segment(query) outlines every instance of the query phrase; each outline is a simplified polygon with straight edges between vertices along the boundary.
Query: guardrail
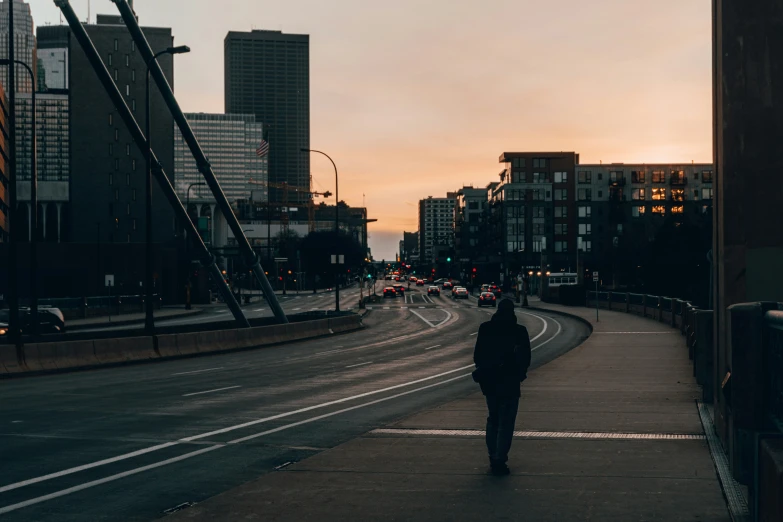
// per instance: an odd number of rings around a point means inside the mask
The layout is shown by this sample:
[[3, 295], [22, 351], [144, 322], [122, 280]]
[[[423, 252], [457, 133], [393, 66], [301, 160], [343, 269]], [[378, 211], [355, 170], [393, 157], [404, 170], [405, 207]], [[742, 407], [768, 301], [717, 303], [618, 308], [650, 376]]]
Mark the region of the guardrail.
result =
[[729, 347], [719, 355], [713, 343], [713, 310], [701, 310], [688, 301], [669, 297], [617, 292], [587, 292], [587, 306], [630, 313], [653, 319], [679, 329], [685, 337], [697, 383], [702, 387], [703, 402], [714, 405], [716, 431], [726, 449], [732, 474], [737, 481], [748, 486], [749, 506], [754, 520], [783, 520], [783, 303], [768, 302], [736, 304], [728, 307], [727, 336]]
[[0, 346], [0, 376], [37, 372], [45, 372], [80, 369], [116, 364], [192, 356], [202, 354], [257, 348], [284, 343], [333, 335], [362, 328], [362, 318], [358, 313], [269, 326], [164, 334], [152, 336], [30, 343], [19, 346], [10, 345]]

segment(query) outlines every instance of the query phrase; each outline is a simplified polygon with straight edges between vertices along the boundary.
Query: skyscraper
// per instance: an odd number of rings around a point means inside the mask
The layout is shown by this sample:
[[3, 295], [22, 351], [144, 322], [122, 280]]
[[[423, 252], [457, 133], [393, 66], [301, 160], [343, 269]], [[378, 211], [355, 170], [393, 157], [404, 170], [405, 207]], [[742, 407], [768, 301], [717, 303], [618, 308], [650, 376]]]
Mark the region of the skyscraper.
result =
[[[10, 0], [14, 2], [13, 8], [14, 14], [14, 31], [15, 35], [14, 46], [14, 58], [27, 64], [32, 70], [34, 75], [37, 75], [36, 39], [33, 29], [33, 19], [31, 13], [30, 6], [22, 0]], [[8, 58], [8, 0], [0, 2], [0, 57]], [[18, 65], [16, 75], [17, 93], [23, 93], [32, 92], [33, 88], [28, 72]], [[7, 93], [9, 89], [7, 84], [8, 68], [0, 66], [0, 81]]]
[[229, 113], [252, 114], [267, 127], [270, 147], [269, 160], [270, 202], [281, 202], [283, 197], [283, 190], [273, 185], [286, 183], [293, 189], [288, 192], [289, 201], [302, 203], [308, 199], [310, 187], [310, 157], [300, 149], [310, 149], [309, 68], [309, 35], [285, 34], [279, 31], [254, 30], [250, 32], [229, 32], [224, 40], [225, 94], [225, 111]]

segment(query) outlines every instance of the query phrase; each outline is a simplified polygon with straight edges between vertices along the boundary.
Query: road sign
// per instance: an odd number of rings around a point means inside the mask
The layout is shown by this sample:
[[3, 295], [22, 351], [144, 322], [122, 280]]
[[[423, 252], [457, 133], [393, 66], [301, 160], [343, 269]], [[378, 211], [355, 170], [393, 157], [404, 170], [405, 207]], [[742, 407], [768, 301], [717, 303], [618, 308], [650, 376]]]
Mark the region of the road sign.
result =
[[593, 274], [593, 282], [598, 282], [599, 280], [599, 275], [598, 271], [594, 271]]
[[114, 286], [114, 275], [112, 274], [106, 274], [105, 277], [105, 285], [106, 287], [110, 287]]
[[331, 264], [344, 264], [344, 255], [331, 255]]
[[274, 261], [277, 262], [287, 262], [288, 260], [288, 258], [286, 257], [281, 257], [277, 258], [274, 258]]

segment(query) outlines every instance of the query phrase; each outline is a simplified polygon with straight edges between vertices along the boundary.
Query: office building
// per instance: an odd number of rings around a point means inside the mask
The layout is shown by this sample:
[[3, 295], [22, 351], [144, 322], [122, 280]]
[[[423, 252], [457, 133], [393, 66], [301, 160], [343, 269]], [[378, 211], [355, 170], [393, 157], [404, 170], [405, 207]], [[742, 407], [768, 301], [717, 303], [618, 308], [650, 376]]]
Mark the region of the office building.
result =
[[302, 150], [310, 148], [309, 35], [287, 34], [278, 31], [254, 30], [250, 32], [229, 32], [224, 40], [225, 94], [225, 113], [254, 114], [258, 120], [268, 127], [269, 162], [270, 201], [281, 202], [283, 198], [283, 189], [276, 185], [287, 184], [295, 190], [289, 190], [289, 202], [305, 203], [309, 197], [310, 185], [310, 155]]
[[55, 26], [41, 26], [37, 27], [38, 85], [38, 91], [45, 92], [67, 90], [69, 86], [68, 82], [69, 56], [69, 27], [62, 25]]
[[3, 87], [0, 84], [0, 243], [7, 243], [9, 230], [9, 199], [8, 190], [9, 184], [8, 169], [8, 153], [6, 137], [8, 134], [8, 118], [7, 101]]
[[[263, 126], [254, 115], [226, 114], [187, 113], [185, 115], [202, 149], [209, 160], [213, 171], [228, 201], [233, 204], [238, 200], [251, 200], [265, 202], [267, 198], [267, 157], [259, 156], [256, 151], [262, 139]], [[174, 165], [175, 187], [180, 199], [184, 202], [188, 199], [195, 203], [206, 200], [214, 203], [214, 197], [206, 185], [186, 142], [175, 127]]]
[[488, 211], [488, 188], [475, 188], [471, 186], [466, 186], [457, 191], [457, 198], [455, 216], [455, 246], [458, 258], [471, 261], [479, 258], [486, 250], [488, 245], [486, 239], [487, 234], [485, 217]]
[[[13, 1], [14, 25], [14, 59], [23, 62], [29, 66], [35, 78], [37, 74], [36, 38], [33, 28], [33, 19], [31, 14], [30, 5], [22, 0], [5, 0], [0, 3], [0, 56], [7, 58], [9, 54], [8, 42], [9, 20], [8, 1]], [[16, 66], [16, 93], [31, 93], [34, 89], [34, 85], [31, 81], [28, 71], [24, 67]], [[9, 89], [8, 82], [8, 67], [0, 67], [0, 82], [7, 93]]]
[[456, 194], [451, 194], [444, 198], [429, 197], [419, 201], [419, 242], [420, 262], [426, 264], [432, 264], [437, 262], [439, 252], [454, 249], [454, 225], [456, 201]]

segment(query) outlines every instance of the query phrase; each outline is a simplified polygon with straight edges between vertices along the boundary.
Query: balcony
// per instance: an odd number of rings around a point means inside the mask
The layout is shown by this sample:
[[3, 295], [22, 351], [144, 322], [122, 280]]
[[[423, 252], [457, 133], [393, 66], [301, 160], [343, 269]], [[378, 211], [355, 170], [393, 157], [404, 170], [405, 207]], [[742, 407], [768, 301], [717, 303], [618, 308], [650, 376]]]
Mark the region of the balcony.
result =
[[609, 179], [608, 183], [610, 187], [611, 186], [622, 187], [626, 185], [626, 180], [623, 176], [623, 178]]
[[683, 176], [671, 176], [670, 179], [670, 185], [673, 186], [683, 186], [687, 185], [688, 180], [687, 177]]

